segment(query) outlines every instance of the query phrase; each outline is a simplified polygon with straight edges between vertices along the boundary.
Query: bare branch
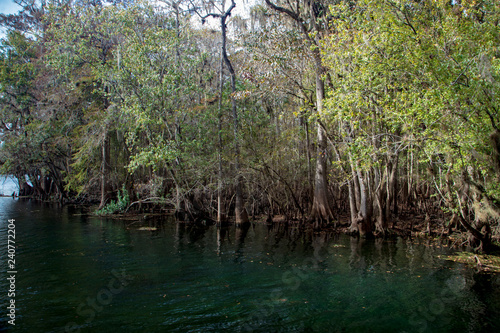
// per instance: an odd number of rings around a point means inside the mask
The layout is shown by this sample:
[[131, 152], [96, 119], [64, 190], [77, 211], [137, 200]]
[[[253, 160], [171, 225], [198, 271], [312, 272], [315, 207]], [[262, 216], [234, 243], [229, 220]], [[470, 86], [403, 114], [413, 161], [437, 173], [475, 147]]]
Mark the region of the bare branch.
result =
[[[297, 13], [290, 10], [286, 8], [278, 6], [273, 3], [269, 0], [265, 0], [266, 4], [271, 8], [276, 11], [286, 14], [299, 23], [302, 23], [300, 17]], [[297, 4], [297, 10], [298, 8], [298, 2]]]

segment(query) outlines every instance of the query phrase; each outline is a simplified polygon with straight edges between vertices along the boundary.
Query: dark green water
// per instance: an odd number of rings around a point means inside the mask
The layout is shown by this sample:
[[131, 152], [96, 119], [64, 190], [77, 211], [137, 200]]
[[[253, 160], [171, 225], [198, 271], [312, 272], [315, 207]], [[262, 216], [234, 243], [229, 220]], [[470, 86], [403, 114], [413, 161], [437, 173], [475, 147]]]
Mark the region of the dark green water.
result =
[[[479, 274], [456, 263], [437, 258], [451, 252], [445, 247], [431, 247], [402, 240], [390, 242], [357, 240], [352, 238], [298, 233], [295, 229], [269, 229], [262, 225], [253, 226], [246, 232], [233, 228], [218, 230], [214, 227], [197, 227], [165, 221], [158, 225], [158, 231], [138, 230], [141, 225], [132, 221], [117, 221], [81, 216], [77, 209], [4, 198], [0, 198], [0, 329], [15, 332], [238, 332], [252, 331], [261, 332], [500, 332], [500, 277], [493, 275]], [[7, 241], [8, 219], [16, 219], [16, 309], [15, 326], [9, 325], [8, 318]]]

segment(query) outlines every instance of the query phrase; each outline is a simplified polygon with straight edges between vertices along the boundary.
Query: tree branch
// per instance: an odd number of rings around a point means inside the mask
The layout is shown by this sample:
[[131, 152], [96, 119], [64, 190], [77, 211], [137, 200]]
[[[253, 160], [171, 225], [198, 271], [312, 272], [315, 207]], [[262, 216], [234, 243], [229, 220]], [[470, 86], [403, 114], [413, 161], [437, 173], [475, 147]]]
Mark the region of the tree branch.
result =
[[300, 24], [302, 23], [300, 19], [300, 17], [297, 13], [290, 10], [286, 8], [278, 6], [273, 3], [269, 0], [265, 0], [266, 4], [271, 8], [276, 11], [287, 14], [289, 16]]

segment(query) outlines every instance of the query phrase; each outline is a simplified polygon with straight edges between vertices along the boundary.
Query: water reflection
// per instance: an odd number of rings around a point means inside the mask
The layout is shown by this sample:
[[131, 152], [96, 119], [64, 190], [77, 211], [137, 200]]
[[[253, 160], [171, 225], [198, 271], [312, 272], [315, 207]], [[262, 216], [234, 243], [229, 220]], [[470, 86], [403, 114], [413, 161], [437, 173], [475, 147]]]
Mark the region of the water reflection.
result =
[[250, 223], [244, 223], [244, 224], [234, 227], [235, 231], [235, 240], [236, 244], [234, 263], [243, 263], [246, 261], [245, 254], [245, 238], [246, 238], [251, 225]]
[[245, 223], [243, 224], [235, 227], [235, 237], [237, 246], [240, 248], [243, 244], [247, 235], [249, 228], [250, 230], [251, 223]]
[[228, 235], [228, 227], [226, 226], [216, 226], [217, 244], [217, 255], [221, 256], [222, 246], [226, 238], [226, 235]]

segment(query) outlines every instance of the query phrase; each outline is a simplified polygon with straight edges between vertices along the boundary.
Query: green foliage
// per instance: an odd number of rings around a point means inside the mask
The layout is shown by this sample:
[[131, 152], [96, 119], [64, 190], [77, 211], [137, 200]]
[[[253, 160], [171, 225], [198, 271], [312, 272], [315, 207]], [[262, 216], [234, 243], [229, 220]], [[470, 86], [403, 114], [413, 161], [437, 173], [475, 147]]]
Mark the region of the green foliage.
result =
[[117, 201], [113, 200], [101, 209], [94, 212], [94, 214], [99, 215], [109, 215], [117, 213], [123, 213], [128, 207], [130, 203], [130, 200], [128, 192], [123, 184], [122, 191], [118, 190], [117, 197]]
[[332, 123], [345, 122], [341, 128], [343, 135], [353, 139], [350, 150], [354, 156], [364, 159], [368, 147], [372, 147], [371, 157], [385, 144], [373, 138], [382, 134], [391, 139], [384, 143], [393, 145], [394, 150], [407, 144], [419, 146], [429, 156], [443, 153], [452, 155], [460, 170], [472, 161], [466, 154], [483, 151], [487, 156], [488, 148], [487, 138], [500, 118], [491, 98], [498, 88], [497, 77], [498, 73], [493, 65], [497, 48], [495, 41], [499, 33], [492, 18], [498, 7], [487, 1], [481, 2], [492, 10], [482, 18], [485, 22], [480, 22], [472, 15], [465, 14], [466, 9], [458, 4], [452, 5], [435, 2], [422, 2], [408, 7], [403, 1], [367, 1], [358, 1], [356, 8], [343, 5], [332, 6], [331, 10], [339, 15], [334, 23], [336, 32], [330, 36], [324, 48], [328, 66], [339, 77], [327, 103]]

